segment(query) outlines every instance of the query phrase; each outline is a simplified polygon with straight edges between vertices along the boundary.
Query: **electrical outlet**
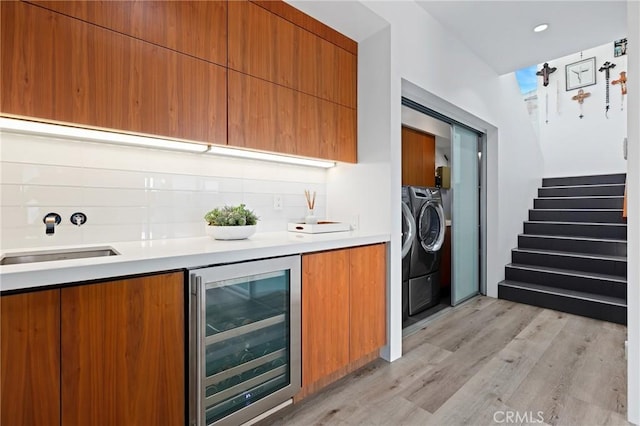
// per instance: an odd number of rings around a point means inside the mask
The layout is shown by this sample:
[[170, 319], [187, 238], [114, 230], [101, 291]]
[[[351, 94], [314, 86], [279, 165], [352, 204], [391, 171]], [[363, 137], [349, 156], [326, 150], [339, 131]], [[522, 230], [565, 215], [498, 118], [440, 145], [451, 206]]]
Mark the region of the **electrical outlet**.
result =
[[276, 210], [282, 210], [283, 208], [283, 197], [280, 195], [274, 195], [273, 202], [273, 209]]
[[354, 231], [359, 229], [359, 216], [358, 214], [351, 216], [351, 220], [350, 227], [351, 225], [351, 230], [355, 230]]

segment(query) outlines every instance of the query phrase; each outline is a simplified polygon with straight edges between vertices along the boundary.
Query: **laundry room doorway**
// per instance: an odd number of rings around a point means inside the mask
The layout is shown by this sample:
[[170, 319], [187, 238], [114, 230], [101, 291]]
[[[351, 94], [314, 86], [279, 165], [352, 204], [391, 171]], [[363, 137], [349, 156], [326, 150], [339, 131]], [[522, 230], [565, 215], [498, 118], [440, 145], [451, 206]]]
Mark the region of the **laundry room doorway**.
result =
[[482, 132], [408, 99], [402, 97], [402, 223], [403, 242], [402, 259], [403, 311], [402, 326], [406, 332], [432, 318], [437, 314], [482, 293], [485, 286], [484, 234], [486, 203], [484, 154], [486, 137]]

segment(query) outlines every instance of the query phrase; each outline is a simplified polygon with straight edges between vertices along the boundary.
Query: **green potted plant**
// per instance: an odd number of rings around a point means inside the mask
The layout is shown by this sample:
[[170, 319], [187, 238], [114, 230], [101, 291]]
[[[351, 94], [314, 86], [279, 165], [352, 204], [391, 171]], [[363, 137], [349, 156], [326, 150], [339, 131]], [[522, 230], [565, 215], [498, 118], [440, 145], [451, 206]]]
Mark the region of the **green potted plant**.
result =
[[255, 233], [258, 217], [253, 211], [247, 209], [244, 203], [237, 206], [225, 206], [221, 208], [216, 208], [206, 213], [204, 218], [207, 223], [207, 234], [213, 238], [219, 240], [230, 240], [245, 239]]

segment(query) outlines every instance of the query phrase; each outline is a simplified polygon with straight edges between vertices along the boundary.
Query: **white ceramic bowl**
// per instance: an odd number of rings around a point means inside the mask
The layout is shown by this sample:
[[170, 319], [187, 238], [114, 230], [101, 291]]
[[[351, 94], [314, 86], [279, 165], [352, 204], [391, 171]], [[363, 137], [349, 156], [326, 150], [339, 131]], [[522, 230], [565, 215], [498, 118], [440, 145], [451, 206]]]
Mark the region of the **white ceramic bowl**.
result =
[[206, 231], [207, 235], [214, 239], [219, 240], [238, 240], [245, 239], [254, 234], [256, 230], [257, 225], [235, 226], [212, 226], [206, 225]]

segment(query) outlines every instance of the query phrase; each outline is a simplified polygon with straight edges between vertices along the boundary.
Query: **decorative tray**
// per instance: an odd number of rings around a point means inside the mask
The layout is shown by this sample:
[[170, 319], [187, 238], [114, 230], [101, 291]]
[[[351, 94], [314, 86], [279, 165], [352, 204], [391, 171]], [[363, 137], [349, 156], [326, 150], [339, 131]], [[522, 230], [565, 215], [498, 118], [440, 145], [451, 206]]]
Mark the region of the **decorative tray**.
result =
[[313, 234], [320, 233], [339, 232], [350, 231], [350, 226], [348, 223], [325, 221], [318, 221], [318, 224], [294, 223], [288, 223], [288, 231], [293, 232], [308, 233]]

